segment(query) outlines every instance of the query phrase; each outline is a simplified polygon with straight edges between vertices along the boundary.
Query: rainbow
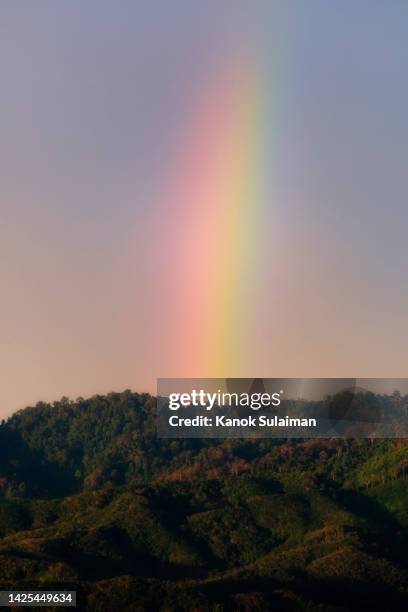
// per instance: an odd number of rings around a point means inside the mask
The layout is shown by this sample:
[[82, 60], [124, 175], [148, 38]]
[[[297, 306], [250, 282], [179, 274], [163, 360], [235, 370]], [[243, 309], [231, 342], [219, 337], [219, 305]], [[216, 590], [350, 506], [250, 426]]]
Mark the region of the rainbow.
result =
[[166, 230], [172, 237], [167, 253], [168, 278], [171, 279], [173, 307], [173, 363], [182, 377], [212, 377], [241, 376], [249, 373], [246, 357], [253, 321], [253, 292], [262, 233], [264, 229], [264, 140], [262, 120], [264, 99], [257, 63], [245, 57], [241, 57], [213, 75], [201, 96], [176, 155], [177, 162], [172, 180], [171, 195], [166, 194], [167, 217]]

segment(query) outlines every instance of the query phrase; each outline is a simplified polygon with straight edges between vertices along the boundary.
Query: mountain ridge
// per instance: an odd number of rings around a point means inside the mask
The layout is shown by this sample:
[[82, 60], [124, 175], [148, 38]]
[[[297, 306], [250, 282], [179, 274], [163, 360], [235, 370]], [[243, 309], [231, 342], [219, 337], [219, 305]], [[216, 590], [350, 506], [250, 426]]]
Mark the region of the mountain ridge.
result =
[[72, 401], [66, 399], [21, 410], [0, 425], [0, 587], [77, 588], [80, 608], [90, 610], [362, 610], [404, 610], [408, 604], [408, 565], [404, 554], [408, 540], [408, 491], [406, 476], [408, 449], [406, 440], [234, 440], [160, 440], [155, 433], [155, 397], [128, 391]]

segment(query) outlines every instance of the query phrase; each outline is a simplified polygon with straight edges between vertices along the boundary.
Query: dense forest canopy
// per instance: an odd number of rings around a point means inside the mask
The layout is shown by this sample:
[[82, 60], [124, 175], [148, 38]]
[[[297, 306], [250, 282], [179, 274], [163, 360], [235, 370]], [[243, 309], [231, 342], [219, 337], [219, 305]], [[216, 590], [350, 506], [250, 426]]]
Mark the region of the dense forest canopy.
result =
[[[298, 440], [248, 439], [211, 440], [193, 439], [166, 440], [156, 437], [155, 397], [127, 391], [73, 401], [66, 398], [51, 404], [40, 403], [17, 413], [0, 425], [0, 586], [42, 585], [75, 586], [80, 594], [80, 605], [88, 609], [243, 610], [317, 610], [382, 609], [404, 609], [408, 606], [406, 549], [408, 533], [408, 492], [407, 488], [408, 446], [404, 440], [335, 439]], [[369, 401], [381, 406], [408, 405], [407, 397], [370, 395]]]

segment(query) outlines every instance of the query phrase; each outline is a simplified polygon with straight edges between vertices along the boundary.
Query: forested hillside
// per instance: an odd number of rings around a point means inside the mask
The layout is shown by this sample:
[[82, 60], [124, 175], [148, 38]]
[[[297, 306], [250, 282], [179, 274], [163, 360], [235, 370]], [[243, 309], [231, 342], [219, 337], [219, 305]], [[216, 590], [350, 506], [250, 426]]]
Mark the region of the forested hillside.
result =
[[404, 441], [336, 440], [161, 440], [156, 437], [154, 397], [129, 392], [44, 404], [22, 410], [0, 426], [0, 588], [77, 588], [80, 607], [92, 610], [405, 610], [408, 606], [408, 490], [407, 486], [408, 446]]

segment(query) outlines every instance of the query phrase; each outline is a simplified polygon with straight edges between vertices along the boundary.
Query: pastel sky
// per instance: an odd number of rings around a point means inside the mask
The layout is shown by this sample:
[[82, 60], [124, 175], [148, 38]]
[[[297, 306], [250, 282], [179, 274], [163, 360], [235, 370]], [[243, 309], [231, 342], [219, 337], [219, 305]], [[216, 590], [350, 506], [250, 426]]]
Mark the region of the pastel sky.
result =
[[154, 1], [21, 2], [2, 0], [0, 8], [0, 281], [0, 417], [34, 402], [123, 390], [154, 391], [157, 377], [261, 376], [276, 377], [406, 377], [408, 360], [407, 117], [408, 3], [404, 1], [318, 1]]

